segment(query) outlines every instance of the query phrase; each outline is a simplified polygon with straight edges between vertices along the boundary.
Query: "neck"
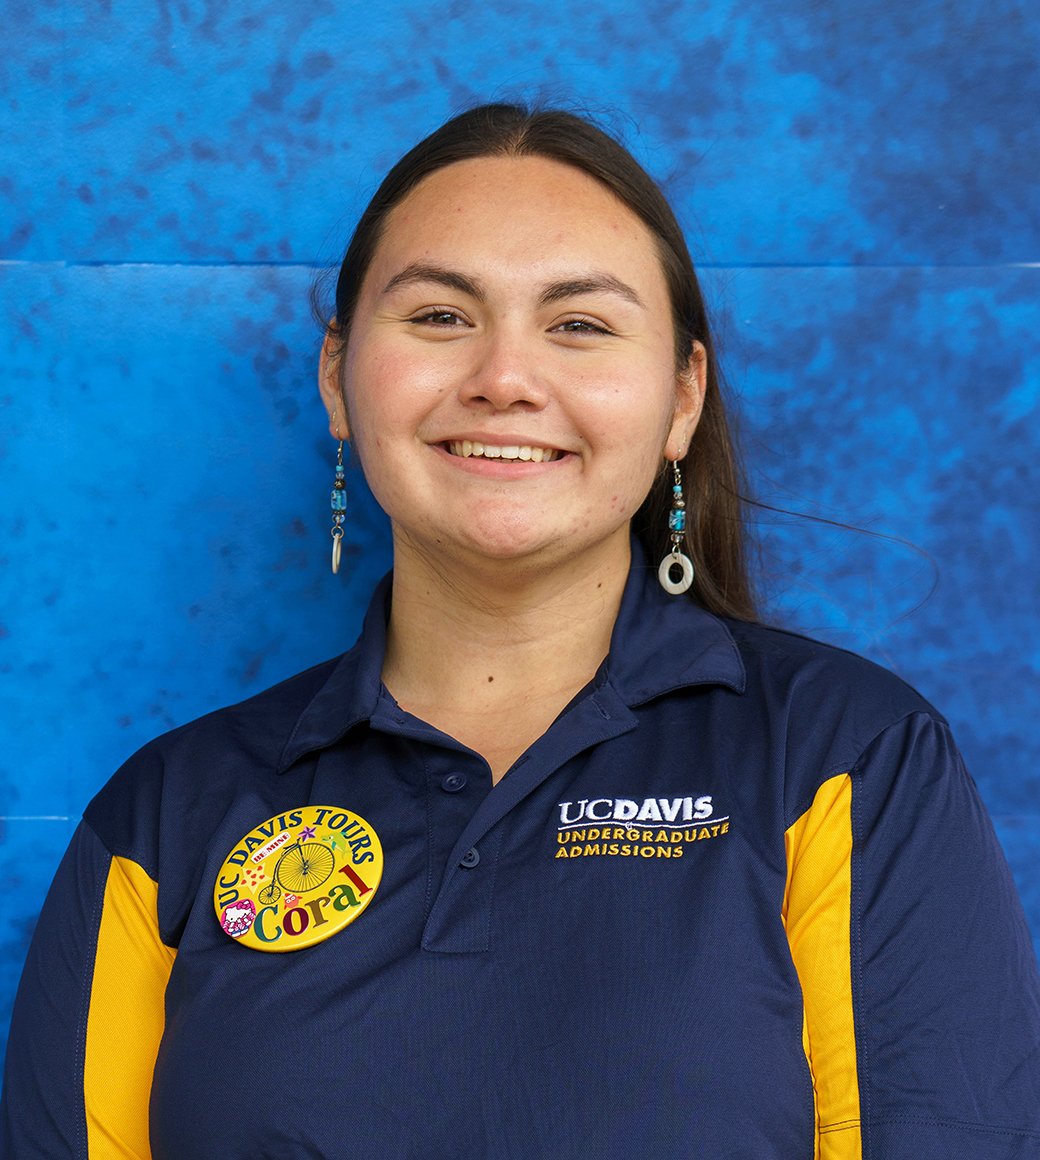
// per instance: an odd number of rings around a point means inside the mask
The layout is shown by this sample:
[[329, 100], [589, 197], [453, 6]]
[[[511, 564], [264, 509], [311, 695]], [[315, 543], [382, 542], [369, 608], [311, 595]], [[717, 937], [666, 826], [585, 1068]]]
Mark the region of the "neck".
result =
[[[549, 724], [575, 694], [591, 680], [607, 652], [631, 560], [626, 527], [618, 535], [582, 554], [577, 560], [545, 567], [518, 561], [464, 562], [432, 558], [396, 537], [393, 597], [383, 674], [384, 684], [402, 707], [484, 754], [498, 776]], [[512, 740], [502, 752], [493, 754], [494, 740], [511, 731]]]

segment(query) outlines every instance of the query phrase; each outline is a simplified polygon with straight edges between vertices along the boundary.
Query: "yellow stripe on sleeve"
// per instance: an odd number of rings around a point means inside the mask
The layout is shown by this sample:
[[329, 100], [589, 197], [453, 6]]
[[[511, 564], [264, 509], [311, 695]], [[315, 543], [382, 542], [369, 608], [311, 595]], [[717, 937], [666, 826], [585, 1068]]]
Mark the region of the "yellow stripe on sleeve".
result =
[[157, 918], [157, 884], [133, 861], [113, 856], [107, 880], [95, 959], [87, 1024], [84, 1072], [84, 1092], [89, 1160], [150, 1160], [148, 1108], [153, 1071], [164, 1026], [164, 996], [176, 952], [160, 941]]
[[787, 881], [782, 916], [803, 992], [804, 1022], [803, 1041], [813, 1080], [817, 1119], [817, 1160], [861, 1160], [860, 1114], [852, 999], [850, 934], [852, 833], [851, 828], [852, 781], [848, 773], [828, 779], [819, 789], [809, 810], [786, 831]]

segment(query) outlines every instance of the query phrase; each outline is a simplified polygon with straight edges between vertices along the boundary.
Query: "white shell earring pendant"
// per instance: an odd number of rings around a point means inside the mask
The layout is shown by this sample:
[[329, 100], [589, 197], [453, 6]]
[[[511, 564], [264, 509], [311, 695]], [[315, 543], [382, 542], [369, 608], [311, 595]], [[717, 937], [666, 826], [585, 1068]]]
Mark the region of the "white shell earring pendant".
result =
[[[685, 593], [691, 587], [694, 576], [694, 567], [689, 558], [681, 552], [676, 551], [666, 555], [659, 566], [658, 579], [665, 591], [674, 595]], [[682, 573], [681, 579], [677, 581], [671, 580], [671, 569], [676, 566], [680, 566]]]

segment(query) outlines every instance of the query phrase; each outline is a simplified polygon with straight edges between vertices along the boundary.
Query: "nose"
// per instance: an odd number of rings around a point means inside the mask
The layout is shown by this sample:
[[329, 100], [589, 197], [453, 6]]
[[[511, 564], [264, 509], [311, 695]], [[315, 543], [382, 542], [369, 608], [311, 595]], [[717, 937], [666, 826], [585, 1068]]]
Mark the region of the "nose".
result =
[[460, 387], [460, 400], [469, 406], [485, 406], [495, 411], [522, 410], [540, 410], [547, 405], [549, 398], [548, 383], [538, 360], [535, 340], [510, 327], [498, 326], [484, 335], [477, 349], [477, 363]]

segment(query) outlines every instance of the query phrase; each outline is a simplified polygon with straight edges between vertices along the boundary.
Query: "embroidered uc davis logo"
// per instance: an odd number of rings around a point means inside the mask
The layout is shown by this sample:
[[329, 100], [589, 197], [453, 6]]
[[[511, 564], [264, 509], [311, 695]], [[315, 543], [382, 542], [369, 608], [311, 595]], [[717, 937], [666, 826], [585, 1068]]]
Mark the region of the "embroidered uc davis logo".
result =
[[670, 798], [618, 799], [599, 798], [559, 803], [556, 859], [588, 856], [633, 857], [644, 859], [681, 858], [690, 844], [719, 837], [729, 832], [730, 817], [714, 814], [712, 796]]

